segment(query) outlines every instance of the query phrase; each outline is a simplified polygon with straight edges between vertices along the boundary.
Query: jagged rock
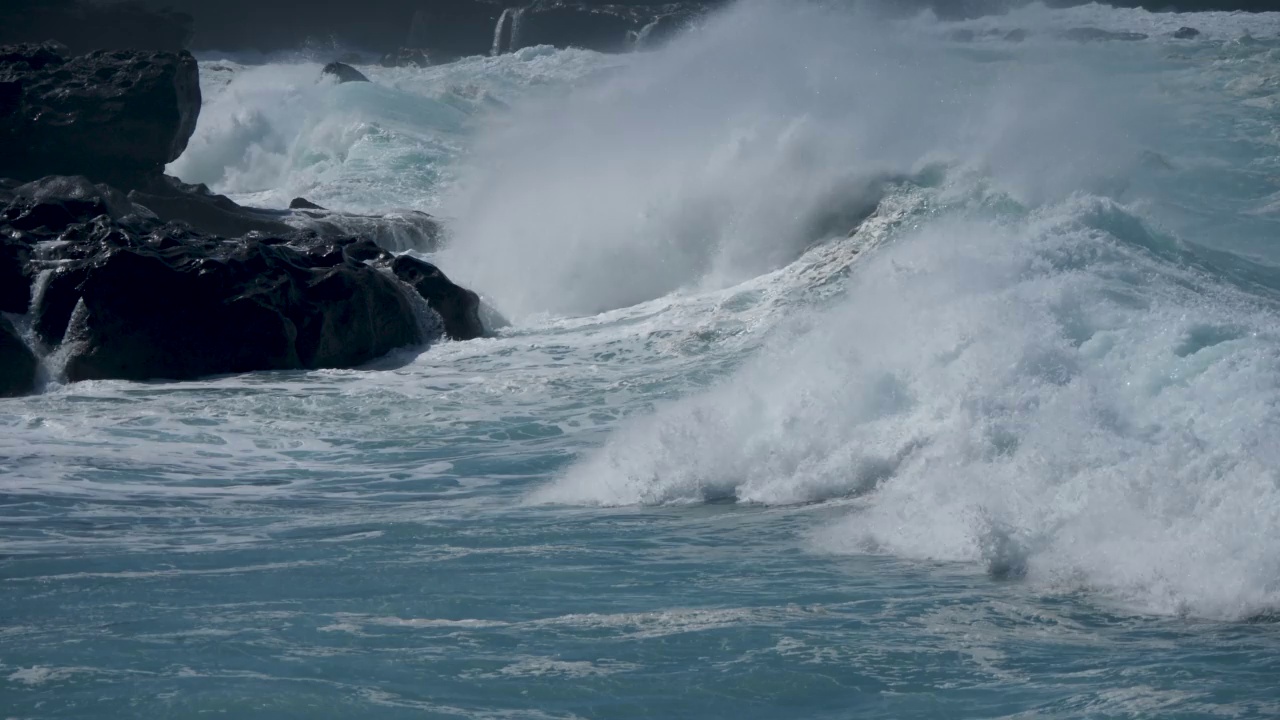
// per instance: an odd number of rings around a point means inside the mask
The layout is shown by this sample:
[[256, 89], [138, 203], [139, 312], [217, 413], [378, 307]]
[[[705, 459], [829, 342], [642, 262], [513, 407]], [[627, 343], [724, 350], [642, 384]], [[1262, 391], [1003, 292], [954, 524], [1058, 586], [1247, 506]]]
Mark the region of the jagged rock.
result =
[[469, 340], [483, 336], [484, 330], [480, 317], [480, 300], [477, 294], [453, 283], [436, 266], [406, 255], [395, 257], [391, 265], [392, 270], [398, 278], [415, 289], [442, 318], [447, 336], [456, 340]]
[[1199, 30], [1191, 27], [1184, 26], [1175, 31], [1172, 35], [1173, 38], [1178, 39], [1193, 39], [1201, 34]]
[[338, 83], [357, 82], [370, 82], [368, 78], [362, 73], [349, 65], [339, 62], [332, 62], [322, 67], [322, 76], [335, 77]]
[[405, 47], [383, 55], [379, 63], [384, 67], [392, 68], [401, 67], [412, 67], [423, 68], [428, 67], [432, 64], [429, 54], [423, 49]]
[[1066, 30], [1061, 33], [1062, 38], [1078, 42], [1127, 41], [1138, 41], [1147, 39], [1149, 35], [1133, 32], [1114, 32], [1092, 27], [1080, 27]]
[[0, 312], [26, 314], [29, 305], [31, 290], [31, 280], [26, 273], [26, 268], [30, 260], [30, 244], [17, 231], [11, 235], [0, 236]]
[[296, 197], [289, 203], [289, 209], [325, 210], [324, 208], [301, 197]]
[[[481, 334], [475, 294], [451, 283], [434, 266], [411, 259], [399, 260], [369, 239], [356, 236], [331, 238], [293, 233], [284, 237], [254, 234], [236, 240], [199, 232], [184, 224], [168, 223], [117, 190], [77, 177], [54, 177], [22, 185], [0, 184], [0, 237], [8, 240], [0, 249], [17, 247], [13, 268], [28, 295], [32, 277], [48, 272], [30, 312], [34, 333], [48, 347], [63, 346], [66, 379], [187, 379], [207, 375], [261, 370], [359, 366], [400, 347], [431, 341], [420, 324], [414, 290], [445, 319], [445, 329], [451, 337], [468, 338]], [[412, 290], [397, 278], [403, 275], [415, 283]]]
[[166, 248], [140, 247], [117, 249], [106, 246], [86, 262], [86, 276], [77, 289], [80, 295], [65, 338], [70, 347], [65, 372], [69, 380], [113, 378], [139, 380], [154, 378], [187, 379], [206, 375], [268, 369], [351, 367], [369, 362], [396, 348], [418, 344], [423, 341], [409, 298], [393, 279], [367, 264], [348, 260], [340, 251], [304, 250], [264, 240], [187, 242]]
[[181, 155], [194, 129], [201, 102], [196, 60], [187, 52], [99, 51], [71, 59], [59, 55], [57, 47], [28, 45], [0, 47], [0, 145], [5, 148], [4, 176], [29, 181], [49, 175], [83, 175], [129, 189], [162, 173], [163, 166]]
[[9, 319], [0, 314], [0, 397], [14, 397], [32, 392], [36, 381], [38, 364], [37, 358], [22, 340]]
[[186, 184], [170, 176], [160, 176], [150, 180], [143, 186], [130, 192], [128, 198], [134, 203], [144, 206], [165, 222], [185, 222], [199, 232], [227, 236], [239, 236], [253, 231], [281, 235], [292, 233], [292, 229], [275, 213], [243, 207], [224, 196], [213, 193], [203, 184]]

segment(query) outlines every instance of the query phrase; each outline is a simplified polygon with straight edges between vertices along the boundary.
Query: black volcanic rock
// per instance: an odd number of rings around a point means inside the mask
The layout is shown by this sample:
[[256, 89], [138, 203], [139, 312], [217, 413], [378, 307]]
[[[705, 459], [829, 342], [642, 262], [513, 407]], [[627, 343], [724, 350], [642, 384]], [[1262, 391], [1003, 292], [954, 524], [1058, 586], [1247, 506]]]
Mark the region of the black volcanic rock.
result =
[[82, 175], [129, 189], [162, 173], [164, 165], [180, 156], [193, 132], [201, 102], [197, 64], [189, 53], [125, 51], [96, 52], [68, 59], [54, 45], [0, 47], [0, 174], [22, 180], [32, 180], [49, 175]]
[[184, 222], [199, 232], [227, 236], [237, 236], [252, 232], [258, 232], [281, 235], [293, 232], [280, 216], [264, 211], [243, 207], [226, 197], [213, 193], [203, 184], [188, 184], [170, 176], [160, 176], [148, 180], [145, 184], [129, 193], [129, 200], [145, 207], [165, 222]]
[[340, 62], [330, 62], [322, 68], [322, 76], [328, 76], [336, 78], [338, 83], [357, 82], [369, 82], [369, 80], [364, 74], [347, 64]]
[[21, 237], [21, 233], [15, 232], [11, 235], [0, 236], [0, 313], [26, 314], [30, 302], [31, 280], [25, 272], [31, 253], [30, 244]]
[[1066, 39], [1078, 42], [1129, 41], [1138, 41], [1147, 39], [1149, 35], [1133, 32], [1115, 32], [1093, 27], [1072, 28], [1062, 32], [1061, 36]]
[[1201, 34], [1199, 30], [1191, 27], [1184, 26], [1172, 33], [1172, 37], [1176, 39], [1193, 39]]
[[156, 247], [113, 248], [107, 241], [84, 264], [86, 277], [75, 289], [80, 295], [64, 341], [71, 346], [65, 371], [69, 380], [113, 378], [139, 380], [155, 378], [186, 379], [213, 374], [272, 369], [351, 367], [369, 362], [394, 349], [423, 342], [410, 300], [395, 280], [365, 263], [348, 260], [336, 245], [302, 249], [266, 240], [225, 241], [213, 239]]
[[485, 332], [479, 315], [480, 300], [477, 294], [453, 283], [434, 265], [406, 255], [402, 255], [395, 258], [391, 265], [392, 270], [398, 278], [415, 289], [442, 318], [447, 336], [456, 340], [468, 340], [481, 337]]
[[326, 210], [323, 207], [309, 201], [302, 197], [296, 197], [289, 203], [289, 209], [321, 210]]
[[24, 185], [0, 184], [0, 271], [22, 290], [6, 300], [15, 312], [26, 312], [33, 277], [48, 273], [29, 313], [34, 331], [45, 347], [63, 346], [66, 379], [179, 379], [256, 370], [359, 366], [398, 348], [433, 340], [420, 322], [415, 290], [442, 318], [451, 337], [468, 338], [481, 335], [476, 294], [450, 283], [434, 266], [408, 258], [396, 258], [368, 239], [353, 236], [330, 238], [293, 233], [283, 238], [256, 233], [235, 240], [198, 232], [183, 223], [167, 223], [117, 190], [79, 177], [52, 177]]
[[12, 397], [27, 394], [33, 391], [37, 376], [38, 360], [22, 340], [17, 331], [6, 317], [0, 314], [0, 397]]

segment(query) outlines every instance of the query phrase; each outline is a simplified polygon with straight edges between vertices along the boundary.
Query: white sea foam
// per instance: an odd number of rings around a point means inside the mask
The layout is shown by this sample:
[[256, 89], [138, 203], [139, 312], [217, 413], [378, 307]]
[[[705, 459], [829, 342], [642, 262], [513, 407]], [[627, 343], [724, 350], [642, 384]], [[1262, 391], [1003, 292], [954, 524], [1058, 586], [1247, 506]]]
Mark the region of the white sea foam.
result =
[[718, 389], [673, 403], [629, 425], [533, 499], [540, 501], [614, 504], [688, 502], [727, 497], [749, 502], [792, 503], [862, 495], [863, 509], [815, 535], [816, 547], [841, 551], [886, 551], [917, 558], [983, 562], [995, 573], [1021, 575], [1051, 586], [1102, 588], [1152, 610], [1228, 617], [1246, 615], [1280, 602], [1280, 563], [1271, 537], [1280, 525], [1280, 454], [1273, 441], [1280, 428], [1280, 330], [1274, 301], [1239, 291], [1211, 274], [1175, 264], [1177, 248], [1111, 202], [1082, 196], [1036, 212], [1019, 222], [937, 221], [865, 259], [850, 279], [848, 296], [808, 333], [768, 350]]

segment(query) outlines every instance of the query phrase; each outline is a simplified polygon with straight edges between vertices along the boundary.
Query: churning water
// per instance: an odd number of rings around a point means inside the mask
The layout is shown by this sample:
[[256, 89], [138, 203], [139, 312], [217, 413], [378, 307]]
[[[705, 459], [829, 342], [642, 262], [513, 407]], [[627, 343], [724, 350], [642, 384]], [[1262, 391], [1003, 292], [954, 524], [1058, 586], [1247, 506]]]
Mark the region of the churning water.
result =
[[[660, 51], [618, 56], [538, 47], [426, 69], [364, 68], [372, 84], [318, 84], [319, 64], [296, 58], [252, 65], [214, 56], [201, 59], [206, 104], [188, 151], [169, 170], [250, 204], [281, 207], [298, 194], [337, 210], [383, 213], [423, 209], [447, 221], [444, 246], [420, 249], [512, 322], [491, 339], [439, 345], [358, 370], [252, 374], [190, 383], [52, 382], [42, 395], [0, 403], [0, 707], [11, 717], [439, 717], [580, 718], [1271, 717], [1280, 712], [1280, 356], [1280, 15], [1154, 14], [1096, 6], [1051, 11], [1038, 6], [964, 23], [896, 19], [787, 2], [742, 2]], [[1150, 35], [1145, 41], [1080, 43], [1060, 33], [1080, 26]], [[1194, 41], [1169, 38], [1183, 24], [1203, 31]]]

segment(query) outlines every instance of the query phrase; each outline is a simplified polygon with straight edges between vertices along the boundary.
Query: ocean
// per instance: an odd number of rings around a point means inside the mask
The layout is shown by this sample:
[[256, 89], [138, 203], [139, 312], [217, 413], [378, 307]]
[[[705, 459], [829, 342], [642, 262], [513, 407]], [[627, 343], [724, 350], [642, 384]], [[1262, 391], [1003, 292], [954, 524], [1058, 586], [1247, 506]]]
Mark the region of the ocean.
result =
[[[494, 337], [407, 349], [359, 370], [266, 372], [179, 383], [60, 382], [55, 354], [42, 393], [0, 403], [0, 718], [87, 718], [1256, 718], [1280, 716], [1280, 61], [1280, 14], [1159, 14], [1094, 5], [1052, 10], [1036, 5], [980, 20], [884, 19], [854, 7], [743, 0], [657, 51], [618, 55], [537, 47], [422, 69], [359, 66], [372, 83], [317, 82], [329, 49], [253, 58], [212, 52], [200, 56], [204, 105], [194, 138], [169, 172], [250, 205], [283, 208], [295, 195], [350, 214], [433, 213], [448, 229], [439, 247], [408, 236], [395, 251], [417, 253], [484, 297]], [[1081, 26], [1147, 38], [1085, 41], [1062, 33]]]

